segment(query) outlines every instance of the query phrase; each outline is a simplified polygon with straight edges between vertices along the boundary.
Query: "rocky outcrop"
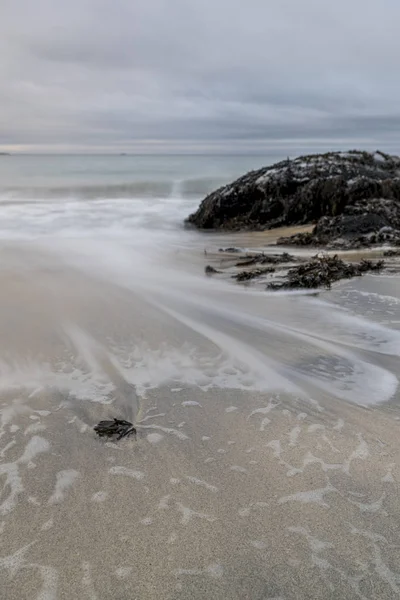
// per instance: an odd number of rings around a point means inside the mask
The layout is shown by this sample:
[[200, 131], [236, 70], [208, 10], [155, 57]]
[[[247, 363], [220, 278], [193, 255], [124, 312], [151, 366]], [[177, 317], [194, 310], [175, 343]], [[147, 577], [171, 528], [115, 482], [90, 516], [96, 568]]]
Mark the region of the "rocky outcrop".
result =
[[279, 238], [277, 243], [281, 245], [307, 245], [324, 246], [331, 248], [354, 249], [385, 244], [400, 245], [400, 201], [395, 199], [378, 198], [380, 199], [361, 200], [352, 205], [346, 206], [342, 214], [334, 217], [325, 216], [320, 219], [311, 233], [299, 234], [286, 238]]
[[313, 232], [282, 240], [282, 243], [294, 243], [322, 245], [348, 243], [353, 247], [385, 242], [400, 243], [400, 158], [379, 152], [374, 153], [352, 151], [307, 156], [285, 161], [247, 174], [231, 184], [223, 187], [206, 197], [197, 211], [188, 218], [187, 222], [201, 229], [223, 229], [228, 230], [251, 229], [256, 230], [311, 223], [317, 224]]

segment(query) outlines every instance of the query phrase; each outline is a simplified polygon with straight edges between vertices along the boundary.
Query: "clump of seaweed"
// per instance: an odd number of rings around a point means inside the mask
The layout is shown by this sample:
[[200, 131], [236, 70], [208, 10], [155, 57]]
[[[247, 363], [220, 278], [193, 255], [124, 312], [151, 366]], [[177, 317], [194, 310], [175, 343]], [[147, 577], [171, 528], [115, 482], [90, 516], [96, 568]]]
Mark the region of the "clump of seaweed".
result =
[[245, 270], [238, 273], [232, 276], [235, 279], [240, 282], [248, 281], [262, 276], [268, 274], [275, 272], [275, 267], [265, 267], [263, 268], [259, 268], [251, 270]]
[[340, 280], [360, 276], [369, 271], [378, 271], [382, 269], [384, 265], [384, 261], [382, 260], [375, 262], [363, 259], [360, 263], [346, 263], [337, 256], [321, 256], [317, 255], [307, 262], [294, 267], [288, 270], [285, 280], [280, 282], [272, 282], [268, 284], [267, 289], [275, 290], [288, 289], [306, 289], [326, 288], [330, 289], [332, 283]]
[[286, 252], [282, 252], [284, 253], [271, 255], [262, 253], [260, 254], [247, 255], [242, 258], [245, 259], [240, 262], [236, 263], [236, 267], [249, 266], [259, 264], [261, 265], [266, 264], [276, 264], [294, 261], [295, 257], [291, 255]]
[[94, 431], [101, 437], [110, 437], [117, 436], [117, 441], [132, 434], [136, 436], [136, 430], [132, 423], [124, 420], [114, 418], [113, 420], [105, 420], [101, 421], [94, 427]]

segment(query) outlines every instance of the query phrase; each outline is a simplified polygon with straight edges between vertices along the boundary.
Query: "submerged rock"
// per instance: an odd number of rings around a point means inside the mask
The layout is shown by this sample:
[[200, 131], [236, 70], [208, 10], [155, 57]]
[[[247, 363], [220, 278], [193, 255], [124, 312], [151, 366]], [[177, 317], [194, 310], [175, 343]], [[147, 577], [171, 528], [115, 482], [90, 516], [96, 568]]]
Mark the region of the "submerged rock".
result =
[[369, 271], [380, 271], [384, 266], [384, 261], [373, 262], [368, 260], [363, 260], [359, 263], [346, 263], [336, 255], [334, 256], [315, 256], [310, 261], [295, 267], [289, 269], [283, 281], [279, 281], [271, 282], [266, 288], [271, 290], [292, 289], [314, 289], [323, 287], [329, 289], [332, 283], [344, 279], [360, 276]]
[[317, 223], [313, 233], [305, 233], [282, 239], [279, 243], [327, 245], [337, 240], [342, 240], [352, 248], [385, 242], [400, 243], [400, 158], [379, 152], [372, 153], [357, 151], [311, 155], [284, 161], [247, 174], [232, 183], [221, 188], [205, 198], [196, 212], [188, 217], [188, 222], [201, 229], [225, 229], [229, 230], [248, 229], [260, 230], [283, 226]]

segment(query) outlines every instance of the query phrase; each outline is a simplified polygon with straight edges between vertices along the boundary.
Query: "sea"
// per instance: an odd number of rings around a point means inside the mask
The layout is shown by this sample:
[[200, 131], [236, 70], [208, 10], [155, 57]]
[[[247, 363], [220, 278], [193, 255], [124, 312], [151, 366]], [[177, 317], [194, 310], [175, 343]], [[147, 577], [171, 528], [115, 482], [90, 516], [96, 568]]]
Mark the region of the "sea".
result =
[[2, 237], [15, 238], [56, 235], [65, 237], [99, 235], [114, 236], [131, 236], [140, 232], [177, 232], [182, 230], [183, 221], [208, 193], [248, 171], [275, 162], [280, 156], [203, 156], [77, 155], [4, 155], [0, 161], [0, 201]]
[[[206, 233], [184, 227], [184, 221], [208, 193], [248, 171], [287, 158], [272, 156], [0, 155], [0, 573], [3, 598], [54, 600], [58, 598], [123, 599], [217, 599], [394, 598], [400, 596], [399, 451], [400, 283], [396, 259], [389, 259], [384, 272], [339, 282], [329, 290], [267, 292], [264, 280], [241, 286], [232, 278], [239, 257], [218, 250], [233, 246], [243, 251], [277, 252], [272, 244], [280, 232]], [[122, 418], [136, 425], [137, 437], [119, 441], [98, 439], [92, 427], [102, 419]], [[204, 269], [209, 263], [219, 272], [208, 278]], [[348, 260], [358, 260], [361, 255], [349, 253]], [[370, 256], [382, 256], [383, 247]]]

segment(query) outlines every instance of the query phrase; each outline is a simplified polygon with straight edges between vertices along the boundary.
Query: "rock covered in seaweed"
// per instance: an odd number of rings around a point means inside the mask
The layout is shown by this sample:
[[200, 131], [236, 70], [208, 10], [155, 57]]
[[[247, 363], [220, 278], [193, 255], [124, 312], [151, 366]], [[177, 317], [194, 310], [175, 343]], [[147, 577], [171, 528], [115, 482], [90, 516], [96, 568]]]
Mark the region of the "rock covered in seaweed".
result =
[[301, 233], [285, 238], [278, 238], [278, 245], [310, 245], [332, 247], [339, 247], [343, 249], [353, 249], [385, 244], [400, 245], [400, 200], [387, 198], [374, 199], [362, 200], [353, 205], [346, 206], [342, 214], [334, 217], [325, 216], [320, 219], [311, 233]]
[[[247, 174], [232, 183], [221, 188], [205, 198], [196, 212], [188, 217], [187, 222], [201, 229], [224, 229], [228, 230], [249, 229], [262, 229], [319, 222], [313, 234], [303, 234], [298, 238], [290, 238], [290, 243], [326, 244], [335, 239], [360, 237], [360, 244], [379, 243], [381, 239], [394, 240], [400, 237], [400, 158], [379, 152], [372, 153], [356, 151], [311, 155], [281, 162]], [[378, 234], [376, 241], [369, 242], [367, 237], [374, 238], [372, 234]], [[383, 231], [390, 226], [394, 231]], [[320, 223], [320, 219], [325, 217], [325, 221]]]

